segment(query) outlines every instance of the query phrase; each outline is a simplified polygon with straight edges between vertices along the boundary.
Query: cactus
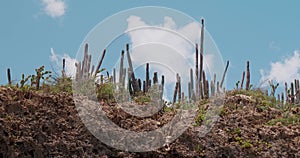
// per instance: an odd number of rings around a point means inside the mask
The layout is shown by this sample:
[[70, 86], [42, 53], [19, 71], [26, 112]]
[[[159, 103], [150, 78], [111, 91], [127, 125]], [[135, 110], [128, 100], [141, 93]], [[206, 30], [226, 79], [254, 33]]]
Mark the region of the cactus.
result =
[[227, 61], [225, 69], [223, 73], [222, 79], [220, 84], [220, 88], [224, 87], [223, 86], [223, 85], [227, 71], [229, 65], [229, 61]]
[[203, 86], [202, 89], [203, 87], [203, 92], [199, 92], [204, 94], [203, 95], [201, 98], [202, 99], [206, 98], [205, 99], [207, 98], [206, 94], [207, 90], [206, 87], [207, 89], [206, 84], [206, 78], [205, 71], [201, 72], [203, 73], [202, 76], [202, 83], [199, 83]]
[[[32, 75], [31, 78], [31, 85], [32, 87], [35, 83], [36, 87], [36, 90], [39, 90], [40, 88], [40, 80], [43, 79], [44, 81], [49, 79], [51, 76], [50, 74], [52, 73], [49, 71], [44, 71], [44, 66], [39, 67], [41, 68], [35, 69], [36, 73], [36, 75]], [[49, 76], [46, 76], [47, 75]]]
[[124, 70], [123, 72], [124, 67], [123, 69], [124, 65], [123, 63], [124, 59], [124, 50], [122, 50], [121, 55], [120, 63], [119, 76], [119, 83], [123, 83], [122, 78], [123, 80], [123, 74]]
[[205, 80], [205, 90], [204, 95], [205, 93], [205, 99], [208, 99], [209, 97], [209, 84], [208, 80]]
[[284, 100], [284, 93], [282, 91], [281, 96], [281, 103], [283, 106]]
[[143, 84], [143, 94], [147, 93], [146, 92], [146, 81], [144, 79]]
[[291, 82], [291, 95], [290, 93], [291, 99], [291, 103], [294, 103], [294, 89], [293, 82]]
[[176, 82], [173, 96], [173, 106], [176, 102], [176, 99], [178, 90], [178, 86], [179, 84], [180, 83]]
[[192, 87], [191, 89], [191, 84], [192, 83], [188, 82], [188, 96], [189, 100], [191, 100], [192, 94], [192, 89], [191, 91]]
[[202, 83], [199, 83], [199, 87], [200, 91], [199, 92], [199, 96], [196, 96], [201, 98], [199, 99], [203, 99], [204, 94], [203, 96], [203, 90], [202, 89], [204, 88]]
[[246, 68], [247, 66], [246, 71], [246, 90], [250, 90], [250, 74], [249, 61], [247, 61], [247, 64]]
[[300, 100], [299, 99], [300, 94], [299, 93], [299, 80], [295, 79], [294, 82], [295, 86], [294, 84], [295, 88], [295, 103], [299, 103]]
[[198, 44], [196, 44], [195, 49], [196, 47], [195, 59], [196, 57], [195, 62], [195, 67], [196, 65], [195, 70], [195, 80], [196, 92], [196, 96], [200, 95], [199, 94], [199, 73], [198, 58]]
[[165, 79], [164, 75], [162, 75], [161, 83], [162, 87], [162, 95], [164, 90]]
[[94, 64], [93, 66], [92, 64], [91, 73], [90, 71], [90, 76], [93, 76], [95, 68]]
[[139, 87], [138, 91], [141, 91], [142, 87], [141, 79], [139, 79], [137, 80], [138, 84], [138, 89]]
[[245, 76], [245, 71], [243, 71], [242, 75], [241, 86], [240, 84], [240, 89], [243, 89], [243, 85]]
[[[95, 76], [95, 79], [97, 75], [100, 71], [100, 68], [104, 59], [106, 51], [106, 49], [104, 49], [102, 53], [102, 55], [98, 64], [95, 70], [94, 78]], [[122, 70], [121, 68], [120, 71]]]
[[277, 87], [278, 89], [279, 83], [275, 84], [271, 81], [269, 81], [269, 84], [271, 88], [271, 96], [275, 97], [275, 94]]
[[181, 79], [178, 73], [176, 75], [178, 85], [177, 89], [178, 99], [179, 103], [181, 100]]
[[217, 81], [217, 94], [221, 93], [220, 92], [220, 88], [219, 81]]
[[115, 85], [116, 81], [116, 69], [114, 67], [113, 72], [113, 82]]
[[146, 81], [145, 92], [148, 92], [149, 86], [150, 88], [149, 74], [149, 63], [147, 63], [146, 66]]
[[236, 85], [236, 89], [237, 91], [240, 83], [240, 81], [237, 81], [235, 85]]
[[190, 90], [193, 90], [194, 89], [193, 86], [194, 85], [193, 80], [193, 69], [191, 67], [190, 72], [190, 83], [189, 81], [190, 85]]
[[288, 93], [287, 82], [285, 82], [285, 90], [286, 102], [289, 102], [289, 97]]
[[31, 75], [30, 75], [25, 78], [25, 76], [26, 75], [22, 74], [22, 78], [20, 82], [20, 88], [23, 88], [26, 83], [31, 77]]
[[157, 72], [154, 72], [153, 80], [153, 84], [157, 84], [158, 82]]
[[7, 69], [8, 85], [11, 85], [12, 83], [11, 79], [11, 75], [10, 68]]
[[204, 36], [204, 19], [201, 19], [202, 27], [201, 25], [201, 30], [200, 45], [200, 73], [199, 82], [203, 81], [202, 80], [203, 63], [203, 56], [204, 58], [203, 54], [204, 48], [203, 50]]
[[129, 71], [128, 75], [129, 74], [132, 80], [132, 84], [134, 92], [135, 93], [137, 93], [139, 90], [139, 82], [136, 80], [135, 75], [133, 71], [133, 67], [132, 62], [130, 55], [129, 48], [129, 44], [126, 44], [126, 50], [127, 58], [129, 67], [128, 71]]

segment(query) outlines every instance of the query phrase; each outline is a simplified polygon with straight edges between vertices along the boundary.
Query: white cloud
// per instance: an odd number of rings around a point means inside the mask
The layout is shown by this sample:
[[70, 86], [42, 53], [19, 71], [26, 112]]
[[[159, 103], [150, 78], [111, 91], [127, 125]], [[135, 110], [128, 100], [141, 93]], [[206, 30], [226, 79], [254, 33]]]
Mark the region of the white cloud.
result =
[[295, 50], [293, 56], [290, 56], [281, 61], [271, 63], [271, 67], [270, 71], [266, 73], [265, 71], [261, 69], [260, 72], [262, 77], [261, 78], [261, 82], [264, 82], [268, 80], [272, 80], [275, 81], [281, 85], [284, 85], [285, 82], [289, 82], [287, 83], [294, 81], [294, 79], [299, 79], [300, 77], [300, 52], [297, 50]]
[[43, 11], [49, 16], [53, 18], [55, 18], [63, 16], [65, 14], [67, 6], [66, 5], [65, 1], [61, 0], [42, 0], [43, 6]]
[[[146, 24], [140, 17], [136, 16], [131, 16], [127, 19], [128, 25], [128, 34], [131, 40], [133, 50], [132, 51], [132, 60], [136, 65], [140, 65], [150, 61], [160, 64], [156, 65], [151, 64], [152, 68], [157, 68], [158, 72], [165, 70], [166, 67], [172, 68], [174, 72], [164, 72], [170, 75], [165, 77], [174, 82], [176, 78], [173, 73], [177, 73], [181, 74], [181, 76], [186, 74], [193, 65], [188, 64], [194, 64], [194, 54], [195, 50], [194, 45], [199, 37], [199, 33], [200, 27], [198, 23], [194, 22], [188, 24], [182, 27], [178, 28], [174, 20], [170, 17], [165, 17], [163, 24], [155, 26]], [[164, 64], [165, 68], [161, 68]]]
[[67, 54], [61, 55], [56, 54], [53, 49], [54, 48], [51, 48], [51, 52], [50, 61], [54, 63], [55, 64], [55, 68], [59, 73], [62, 69], [62, 65], [63, 67], [62, 62], [64, 58], [65, 60], [65, 72], [67, 76], [75, 77], [74, 76], [76, 75], [76, 71], [75, 62], [76, 64], [77, 60], [72, 58]]

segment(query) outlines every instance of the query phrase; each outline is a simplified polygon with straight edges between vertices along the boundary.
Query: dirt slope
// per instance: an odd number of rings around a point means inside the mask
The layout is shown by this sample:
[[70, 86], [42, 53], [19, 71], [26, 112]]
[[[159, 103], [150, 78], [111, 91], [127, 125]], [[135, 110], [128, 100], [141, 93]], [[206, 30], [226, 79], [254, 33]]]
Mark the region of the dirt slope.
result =
[[[300, 109], [296, 107], [291, 109], [289, 113], [284, 112], [278, 109], [270, 107], [261, 107], [258, 102], [248, 97], [235, 95], [226, 97], [225, 105], [220, 118], [210, 132], [203, 138], [199, 138], [196, 131], [197, 127], [191, 127], [187, 131], [168, 147], [162, 148], [156, 151], [141, 153], [136, 153], [120, 151], [105, 145], [96, 139], [84, 126], [77, 114], [72, 96], [65, 93], [57, 94], [46, 94], [26, 91], [24, 92], [10, 88], [0, 87], [0, 157], [300, 157], [300, 126], [296, 124], [288, 125], [283, 125], [280, 122], [273, 125], [268, 125], [270, 120], [287, 115], [300, 115]], [[124, 128], [133, 129], [140, 131], [149, 130], [159, 128], [157, 121], [165, 123], [175, 115], [173, 111], [147, 119], [147, 123], [132, 117], [121, 111], [113, 105], [103, 104], [104, 108], [112, 120]]]

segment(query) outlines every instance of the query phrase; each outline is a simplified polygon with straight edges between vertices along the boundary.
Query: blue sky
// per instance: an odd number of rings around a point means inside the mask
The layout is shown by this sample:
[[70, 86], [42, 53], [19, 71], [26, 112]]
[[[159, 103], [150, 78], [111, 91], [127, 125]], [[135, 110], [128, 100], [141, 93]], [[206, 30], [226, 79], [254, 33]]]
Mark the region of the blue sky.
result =
[[261, 1], [204, 1], [196, 0], [187, 2], [183, 2], [179, 0], [160, 0], [142, 1], [132, 0], [116, 1], [116, 0], [101, 2], [97, 0], [91, 0], [87, 2], [66, 0], [30, 0], [26, 1], [8, 0], [3, 0], [1, 3], [0, 15], [1, 19], [0, 32], [0, 44], [1, 48], [0, 69], [0, 84], [7, 84], [6, 69], [12, 68], [12, 78], [17, 81], [21, 78], [21, 73], [30, 74], [34, 73], [34, 69], [42, 65], [51, 70], [51, 64], [50, 57], [52, 48], [56, 54], [62, 55], [66, 54], [74, 59], [80, 45], [88, 33], [93, 27], [106, 18], [120, 11], [135, 7], [146, 6], [161, 6], [175, 9], [185, 13], [198, 20], [203, 16], [206, 21], [206, 28], [213, 38], [217, 45], [223, 57], [224, 61], [230, 60], [230, 65], [227, 76], [227, 83], [228, 87], [233, 87], [237, 81], [241, 79], [242, 73], [245, 68], [247, 60], [250, 60], [250, 67], [252, 76], [252, 83], [257, 87], [262, 77], [260, 71], [264, 70], [265, 74], [262, 78], [276, 80], [280, 82], [288, 81], [295, 77], [299, 77], [300, 63], [299, 52], [300, 48], [300, 20], [300, 15], [299, 10], [300, 2], [296, 1], [279, 1], [275, 0]]

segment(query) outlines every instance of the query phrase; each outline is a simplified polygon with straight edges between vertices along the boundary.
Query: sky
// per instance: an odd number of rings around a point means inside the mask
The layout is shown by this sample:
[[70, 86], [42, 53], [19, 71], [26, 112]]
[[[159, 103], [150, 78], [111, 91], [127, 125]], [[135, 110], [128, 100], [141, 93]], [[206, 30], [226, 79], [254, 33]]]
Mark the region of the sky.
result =
[[[115, 1], [117, 0], [105, 1], [91, 0], [87, 2], [66, 0], [29, 0], [25, 1], [9, 0], [2, 0], [0, 8], [0, 17], [1, 21], [0, 30], [0, 46], [1, 50], [0, 67], [0, 84], [7, 84], [7, 79], [6, 72], [7, 68], [11, 68], [12, 78], [16, 83], [20, 80], [22, 73], [28, 75], [34, 73], [34, 69], [43, 65], [49, 70], [60, 72], [56, 67], [61, 65], [61, 57], [66, 58], [69, 66], [75, 61], [76, 55], [87, 35], [96, 25], [105, 19], [121, 11], [136, 7], [149, 6], [157, 6], [170, 8], [180, 11], [193, 18], [199, 22], [201, 18], [205, 18], [205, 29], [210, 34], [221, 54], [224, 62], [230, 60], [230, 64], [227, 74], [227, 87], [233, 88], [238, 80], [241, 80], [242, 73], [246, 68], [246, 61], [250, 60], [251, 81], [254, 87], [259, 87], [263, 81], [272, 80], [281, 84], [300, 78], [300, 30], [299, 11], [300, 1], [281, 1], [277, 0], [255, 1], [239, 1], [235, 0], [221, 1], [216, 1], [192, 0], [188, 2], [184, 2], [179, 0], [159, 0], [143, 1], [131, 0]], [[71, 73], [75, 70], [70, 68], [67, 71]], [[127, 40], [134, 40], [133, 36]], [[173, 21], [169, 19], [168, 24]], [[142, 18], [139, 22], [144, 22]], [[138, 22], [137, 18], [134, 22]]]

